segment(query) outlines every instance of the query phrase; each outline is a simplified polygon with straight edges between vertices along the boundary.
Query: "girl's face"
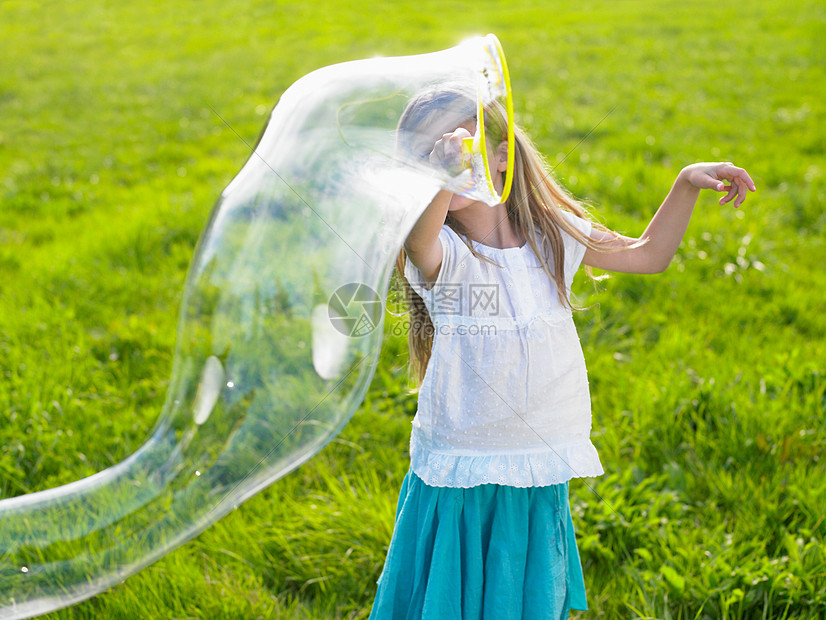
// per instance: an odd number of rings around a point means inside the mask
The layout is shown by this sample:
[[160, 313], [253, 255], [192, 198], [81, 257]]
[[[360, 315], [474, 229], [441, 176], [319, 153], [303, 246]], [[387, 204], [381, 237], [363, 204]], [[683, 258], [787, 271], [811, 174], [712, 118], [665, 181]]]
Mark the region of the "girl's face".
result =
[[[455, 194], [452, 197], [448, 207], [448, 211], [457, 211], [477, 202], [476, 200]], [[477, 124], [476, 120], [472, 119], [459, 125], [457, 129], [461, 128], [467, 130], [471, 136], [475, 135]]]
[[[498, 145], [487, 143], [488, 157], [489, 164], [494, 186], [497, 192], [501, 195], [504, 185], [504, 179], [503, 174], [507, 168], [507, 142], [502, 142]], [[452, 197], [448, 207], [448, 211], [458, 211], [478, 202], [479, 201], [456, 194], [455, 193]], [[457, 127], [457, 129], [462, 128], [467, 130], [471, 135], [475, 135], [477, 122], [474, 120], [469, 120]]]

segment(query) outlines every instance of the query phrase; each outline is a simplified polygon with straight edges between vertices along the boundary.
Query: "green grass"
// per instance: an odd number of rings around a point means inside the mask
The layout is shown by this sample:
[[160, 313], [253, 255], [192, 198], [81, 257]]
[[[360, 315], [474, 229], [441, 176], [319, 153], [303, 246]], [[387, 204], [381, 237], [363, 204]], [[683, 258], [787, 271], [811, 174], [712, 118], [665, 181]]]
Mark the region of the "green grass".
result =
[[[614, 276], [596, 290], [579, 274], [579, 301], [590, 308], [576, 316], [589, 367], [594, 415], [594, 438], [607, 473], [602, 478], [571, 482], [572, 503], [591, 609], [580, 618], [818, 618], [826, 615], [825, 431], [826, 403], [826, 247], [826, 170], [823, 90], [826, 13], [821, 2], [615, 2], [459, 3], [422, 1], [372, 6], [368, 3], [182, 2], [178, 3], [4, 2], [0, 8], [0, 496], [14, 496], [70, 482], [119, 462], [141, 445], [161, 410], [171, 367], [178, 310], [189, 260], [214, 201], [250, 155], [248, 148], [209, 108], [219, 112], [248, 144], [254, 142], [270, 108], [292, 82], [315, 68], [354, 58], [421, 53], [450, 47], [469, 34], [493, 32], [500, 37], [510, 64], [518, 116], [574, 193], [592, 203], [602, 223], [630, 234], [640, 234], [682, 166], [701, 160], [729, 160], [750, 170], [758, 188], [740, 211], [719, 207], [712, 195], [702, 194], [676, 260], [662, 276]], [[250, 500], [201, 535], [112, 590], [50, 618], [366, 618], [392, 530], [397, 491], [408, 464], [406, 446], [416, 398], [406, 394], [406, 339], [388, 314], [382, 357], [367, 398], [344, 433], [316, 458]]]

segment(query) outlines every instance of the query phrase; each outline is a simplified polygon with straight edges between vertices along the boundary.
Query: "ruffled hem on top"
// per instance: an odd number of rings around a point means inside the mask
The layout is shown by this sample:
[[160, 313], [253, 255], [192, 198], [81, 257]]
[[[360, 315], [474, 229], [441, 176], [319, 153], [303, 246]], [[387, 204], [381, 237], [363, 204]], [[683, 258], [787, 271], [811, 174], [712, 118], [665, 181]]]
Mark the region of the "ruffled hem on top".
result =
[[545, 486], [564, 483], [573, 478], [601, 476], [604, 472], [597, 451], [588, 437], [550, 447], [548, 451], [518, 454], [462, 455], [441, 453], [429, 450], [417, 440], [415, 430], [410, 439], [411, 469], [429, 486], [468, 488], [491, 483], [519, 487]]

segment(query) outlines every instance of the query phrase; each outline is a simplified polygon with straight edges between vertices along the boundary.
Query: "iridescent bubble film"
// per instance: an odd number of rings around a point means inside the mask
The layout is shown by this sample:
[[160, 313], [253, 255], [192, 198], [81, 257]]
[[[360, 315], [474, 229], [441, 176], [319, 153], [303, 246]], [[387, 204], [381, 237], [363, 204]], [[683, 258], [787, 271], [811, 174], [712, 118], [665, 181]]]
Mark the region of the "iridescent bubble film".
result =
[[[65, 607], [112, 587], [204, 530], [242, 502], [308, 460], [342, 430], [364, 398], [379, 357], [383, 332], [384, 304], [395, 260], [406, 236], [436, 192], [443, 187], [493, 205], [502, 201], [510, 185], [510, 168], [499, 196], [488, 163], [494, 148], [512, 134], [512, 110], [506, 65], [497, 39], [490, 35], [469, 40], [449, 50], [416, 56], [359, 60], [323, 68], [301, 78], [282, 95], [253, 154], [216, 202], [189, 268], [180, 313], [171, 381], [161, 415], [145, 445], [124, 461], [95, 475], [61, 487], [0, 501], [0, 618], [24, 618]], [[436, 140], [468, 119], [476, 120], [476, 134], [465, 141], [461, 161], [450, 164], [429, 157]]]

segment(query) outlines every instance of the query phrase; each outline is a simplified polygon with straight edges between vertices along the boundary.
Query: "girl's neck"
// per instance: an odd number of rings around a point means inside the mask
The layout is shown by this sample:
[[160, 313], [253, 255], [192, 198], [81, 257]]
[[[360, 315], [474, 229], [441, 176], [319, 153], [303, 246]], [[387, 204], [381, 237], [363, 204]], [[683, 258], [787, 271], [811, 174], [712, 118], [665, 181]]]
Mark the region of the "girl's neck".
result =
[[515, 228], [508, 217], [505, 205], [501, 203], [493, 207], [478, 202], [449, 214], [464, 227], [471, 239], [484, 245], [500, 249], [519, 247], [523, 246], [526, 242], [520, 231]]

